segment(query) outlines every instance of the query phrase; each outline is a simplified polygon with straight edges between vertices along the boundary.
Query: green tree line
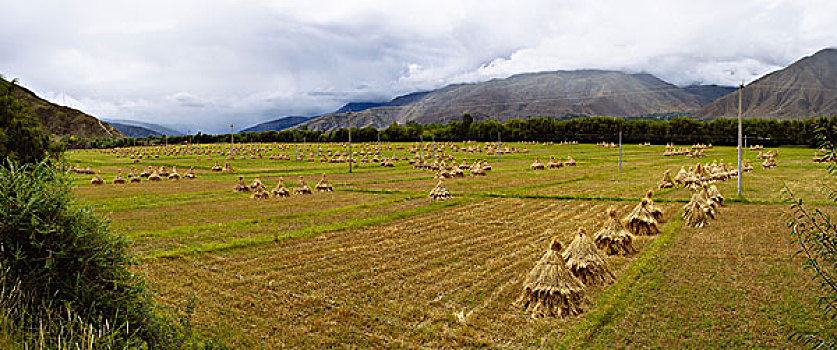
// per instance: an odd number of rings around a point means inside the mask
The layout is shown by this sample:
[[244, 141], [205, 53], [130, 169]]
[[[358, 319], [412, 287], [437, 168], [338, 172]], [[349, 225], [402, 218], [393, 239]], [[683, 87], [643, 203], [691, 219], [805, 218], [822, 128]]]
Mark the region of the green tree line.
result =
[[[657, 144], [672, 142], [679, 144], [708, 143], [719, 145], [737, 145], [737, 120], [722, 118], [709, 121], [699, 120], [687, 117], [676, 117], [668, 120], [648, 119], [625, 119], [602, 117], [584, 117], [569, 119], [543, 118], [513, 119], [503, 123], [493, 120], [475, 120], [466, 113], [461, 119], [446, 123], [420, 124], [412, 121], [402, 125], [394, 123], [386, 128], [379, 129], [368, 127], [351, 129], [352, 140], [359, 142], [372, 142], [380, 140], [385, 142], [418, 141], [422, 138], [429, 139], [457, 141], [461, 140], [494, 141], [499, 138], [503, 141], [578, 141], [584, 143], [593, 143], [602, 141], [617, 142], [621, 131], [624, 143], [649, 142]], [[799, 120], [747, 119], [743, 121], [743, 131], [750, 144], [762, 144], [766, 146], [797, 145], [818, 146], [813, 135], [817, 125], [837, 125], [837, 115], [834, 116]], [[308, 130], [303, 128], [278, 131], [244, 132], [232, 135], [234, 142], [344, 142], [348, 140], [349, 130], [345, 128], [329, 131]], [[131, 138], [87, 140], [87, 145], [95, 148], [128, 146], [142, 144], [215, 143], [231, 142], [230, 134], [206, 134], [198, 133], [194, 135], [158, 136], [135, 139]]]

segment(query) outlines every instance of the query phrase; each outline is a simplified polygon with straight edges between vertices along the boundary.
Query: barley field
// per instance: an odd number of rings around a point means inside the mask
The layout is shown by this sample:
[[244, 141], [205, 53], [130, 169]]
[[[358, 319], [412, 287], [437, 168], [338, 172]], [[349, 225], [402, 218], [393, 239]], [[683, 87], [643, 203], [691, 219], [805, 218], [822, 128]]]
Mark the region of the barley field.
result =
[[[183, 313], [193, 303], [191, 321], [199, 332], [224, 339], [235, 348], [627, 348], [791, 348], [799, 346], [788, 337], [795, 332], [832, 332], [816, 304], [816, 286], [809, 271], [803, 270], [787, 228], [786, 186], [811, 205], [833, 213], [837, 208], [819, 188], [831, 184], [823, 165], [811, 162], [812, 148], [778, 148], [777, 168], [762, 169], [755, 150], [746, 153], [755, 170], [743, 176], [744, 195], [737, 198], [735, 178], [716, 184], [727, 200], [715, 219], [703, 228], [686, 227], [679, 216], [692, 194], [682, 187], [657, 191], [654, 196], [666, 219], [659, 235], [635, 237], [636, 255], [606, 257], [617, 280], [613, 285], [587, 288], [585, 312], [576, 317], [534, 319], [514, 304], [525, 278], [554, 236], [567, 245], [580, 226], [592, 234], [605, 222], [607, 208], [613, 206], [621, 218], [628, 214], [650, 188], [655, 190], [664, 173], [716, 160], [735, 165], [735, 147], [706, 148], [706, 157], [663, 156], [664, 146], [624, 145], [620, 170], [618, 149], [586, 145], [508, 143], [509, 153], [486, 153], [483, 143], [440, 143], [415, 154], [409, 150], [419, 144], [354, 144], [356, 163], [351, 174], [346, 163], [321, 162], [328, 152], [347, 152], [343, 144], [235, 144], [235, 159], [228, 159], [229, 144], [69, 151], [66, 159], [76, 168], [90, 168], [100, 174], [106, 184], [91, 185], [92, 174], [77, 174], [73, 179], [78, 203], [92, 206], [112, 221], [112, 228], [130, 238], [141, 264], [134, 269], [151, 281], [160, 301]], [[484, 159], [492, 166], [485, 177], [467, 176], [444, 179], [452, 199], [432, 202], [427, 195], [437, 182], [434, 171], [416, 169], [405, 159], [416, 155], [456, 157], [456, 164]], [[335, 191], [257, 200], [233, 191], [240, 177], [249, 185], [257, 176], [270, 191], [281, 178], [292, 193], [301, 176], [312, 189], [324, 173]], [[118, 171], [139, 173], [149, 166], [175, 168], [182, 175], [191, 167], [197, 178], [121, 184], [111, 183]], [[546, 164], [551, 156], [564, 161], [570, 155], [578, 166], [541, 170], [529, 169], [536, 157]], [[372, 161], [378, 154], [396, 160], [391, 168]], [[215, 163], [231, 165], [233, 172], [212, 172]]]

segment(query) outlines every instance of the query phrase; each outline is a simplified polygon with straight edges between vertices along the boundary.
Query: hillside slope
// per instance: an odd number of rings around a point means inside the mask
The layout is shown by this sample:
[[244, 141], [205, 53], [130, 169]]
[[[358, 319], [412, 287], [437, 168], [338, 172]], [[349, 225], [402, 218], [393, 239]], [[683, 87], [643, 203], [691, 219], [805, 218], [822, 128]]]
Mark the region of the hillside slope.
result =
[[170, 136], [177, 135], [186, 135], [187, 133], [182, 131], [176, 130], [166, 126], [158, 124], [134, 120], [122, 119], [102, 119], [118, 129], [127, 135], [128, 135], [122, 127], [134, 127], [138, 131], [142, 129], [148, 130], [155, 135], [160, 135], [158, 136], [166, 135]]
[[140, 126], [133, 125], [123, 124], [116, 122], [110, 122], [109, 124], [121, 132], [127, 137], [140, 138], [144, 138], [150, 136], [162, 136], [163, 134], [147, 128]]
[[258, 124], [241, 130], [241, 132], [258, 132], [269, 131], [273, 130], [278, 131], [293, 127], [310, 119], [310, 117], [298, 116], [287, 116], [289, 117], [284, 117], [274, 120]]
[[[811, 56], [803, 58], [783, 69], [770, 73], [746, 86], [743, 95], [743, 108], [745, 117], [777, 117], [795, 119], [800, 119], [837, 114], [837, 49], [824, 49]], [[733, 92], [702, 108], [698, 113], [702, 118], [735, 117], [738, 112], [738, 99], [737, 92]]]
[[703, 106], [712, 103], [718, 99], [734, 91], [738, 88], [730, 86], [708, 85], [690, 85], [682, 88], [686, 91], [696, 96], [699, 102]]
[[[123, 137], [124, 136], [121, 132], [107, 123], [83, 112], [72, 108], [55, 104], [45, 100], [39, 97], [29, 90], [18, 85], [15, 89], [15, 96], [29, 105], [32, 111], [39, 117], [44, 131], [50, 134], [60, 136], [71, 135], [89, 138]], [[6, 80], [0, 79], [0, 84], [10, 84]]]

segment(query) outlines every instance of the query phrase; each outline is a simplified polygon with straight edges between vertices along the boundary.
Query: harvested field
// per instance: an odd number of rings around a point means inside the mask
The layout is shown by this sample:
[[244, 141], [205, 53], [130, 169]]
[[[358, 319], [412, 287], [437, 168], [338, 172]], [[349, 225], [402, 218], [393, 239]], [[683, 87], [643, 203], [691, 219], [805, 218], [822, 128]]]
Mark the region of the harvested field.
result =
[[[306, 346], [323, 347], [337, 346], [347, 342], [361, 347], [478, 346], [526, 348], [539, 345], [546, 338], [559, 335], [551, 325], [556, 320], [534, 321], [512, 304], [519, 294], [523, 278], [540, 256], [549, 238], [555, 234], [568, 244], [579, 224], [592, 229], [607, 206], [615, 204], [621, 213], [629, 209], [626, 203], [578, 201], [546, 201], [526, 199], [491, 199], [474, 201], [464, 205], [387, 224], [322, 235], [315, 238], [206, 255], [166, 260], [147, 265], [147, 271], [154, 280], [164, 280], [167, 275], [189, 276], [190, 286], [199, 299], [218, 298], [212, 305], [229, 305], [223, 309], [199, 311], [217, 332], [231, 325], [246, 331], [239, 346], [250, 347], [262, 343], [294, 347]], [[180, 298], [181, 284], [161, 284], [161, 294]], [[616, 272], [632, 258], [618, 258], [611, 261]], [[639, 237], [636, 245], [641, 249], [651, 238]], [[456, 317], [457, 312], [465, 316], [461, 321]]]
[[[89, 204], [113, 221], [113, 228], [129, 237], [142, 264], [135, 269], [149, 277], [162, 302], [182, 312], [193, 297], [195, 308], [191, 321], [196, 331], [226, 340], [235, 348], [475, 348], [649, 347], [660, 348], [769, 347], [787, 348], [798, 345], [788, 340], [790, 332], [824, 330], [827, 323], [813, 302], [816, 294], [808, 271], [802, 270], [781, 215], [788, 210], [781, 191], [786, 184], [803, 199], [833, 213], [837, 208], [819, 188], [821, 183], [833, 183], [825, 174], [824, 165], [810, 162], [812, 149], [782, 148], [776, 169], [760, 169], [753, 153], [747, 156], [757, 169], [744, 177], [745, 196], [736, 199], [736, 179], [716, 183], [728, 202], [718, 210], [718, 218], [702, 229], [685, 228], [678, 216], [692, 194], [681, 186], [655, 192], [654, 198], [666, 215], [659, 235], [634, 237], [637, 255], [605, 257], [617, 279], [614, 285], [588, 288], [586, 311], [577, 317], [534, 319], [514, 304], [526, 275], [543, 254], [551, 236], [557, 236], [566, 247], [581, 225], [592, 235], [606, 219], [606, 208], [614, 205], [621, 220], [650, 189], [655, 189], [666, 168], [674, 175], [681, 168], [723, 159], [728, 163], [735, 159], [734, 147], [709, 148], [704, 159], [662, 156], [663, 146], [624, 146], [622, 171], [618, 171], [618, 151], [589, 145], [508, 145], [529, 153], [490, 154], [445, 150], [458, 160], [486, 159], [492, 167], [487, 176], [444, 179], [454, 199], [436, 202], [427, 197], [436, 182], [434, 171], [416, 169], [401, 159], [392, 168], [360, 162], [349, 175], [346, 164], [268, 159], [271, 154], [294, 154], [294, 146], [244, 145], [262, 150], [263, 158], [226, 160], [223, 156], [166, 155], [133, 163], [130, 159], [96, 151], [71, 151], [68, 156], [75, 166], [99, 170], [108, 185], [90, 185], [91, 174], [74, 177], [79, 203]], [[291, 191], [301, 175], [312, 187], [324, 173], [336, 191], [258, 200], [232, 190], [241, 175], [247, 184], [258, 176], [270, 190], [281, 176]], [[195, 169], [198, 179], [121, 185], [109, 184], [118, 169], [142, 169], [149, 165]], [[536, 157], [565, 159], [571, 154], [579, 166], [533, 171], [528, 167]], [[235, 172], [210, 172], [215, 161], [231, 164]], [[406, 153], [393, 145], [381, 153], [387, 157]], [[334, 143], [322, 149], [345, 150]]]

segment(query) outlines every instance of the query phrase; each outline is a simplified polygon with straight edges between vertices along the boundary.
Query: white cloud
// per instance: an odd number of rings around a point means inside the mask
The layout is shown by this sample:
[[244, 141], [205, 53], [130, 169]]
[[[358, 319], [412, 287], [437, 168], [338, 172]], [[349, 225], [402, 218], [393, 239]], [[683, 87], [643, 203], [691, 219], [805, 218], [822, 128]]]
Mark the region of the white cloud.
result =
[[62, 92], [83, 110], [106, 119], [132, 119], [188, 126], [192, 130], [223, 132], [230, 121], [243, 125], [282, 116], [329, 112], [347, 101], [387, 98], [417, 90], [437, 88], [450, 83], [477, 81], [531, 71], [591, 68], [649, 72], [678, 85], [696, 82], [732, 85], [751, 80], [837, 42], [832, 16], [837, 10], [834, 1], [612, 1], [383, 1], [155, 1], [136, 2], [83, 0], [50, 2], [10, 1], [3, 6], [10, 15], [0, 27], [0, 72], [58, 103]]

